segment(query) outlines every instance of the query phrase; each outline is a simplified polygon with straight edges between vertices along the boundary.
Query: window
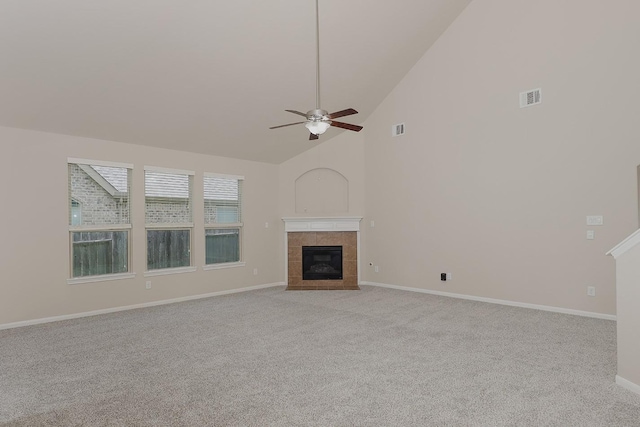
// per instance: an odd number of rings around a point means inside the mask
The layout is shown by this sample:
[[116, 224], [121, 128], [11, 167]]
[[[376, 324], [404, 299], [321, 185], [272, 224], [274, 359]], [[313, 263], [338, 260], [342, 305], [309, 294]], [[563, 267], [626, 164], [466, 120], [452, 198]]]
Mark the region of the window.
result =
[[180, 268], [191, 266], [191, 232], [193, 227], [192, 208], [192, 198], [193, 172], [165, 169], [150, 167], [145, 167], [145, 216], [147, 240], [147, 271]]
[[74, 279], [128, 273], [130, 262], [130, 186], [132, 165], [77, 159], [68, 159], [70, 255], [70, 283], [74, 283]]
[[233, 263], [239, 263], [241, 258], [242, 211], [241, 206], [243, 177], [225, 175], [205, 174], [204, 181], [205, 236], [205, 265], [211, 265]]

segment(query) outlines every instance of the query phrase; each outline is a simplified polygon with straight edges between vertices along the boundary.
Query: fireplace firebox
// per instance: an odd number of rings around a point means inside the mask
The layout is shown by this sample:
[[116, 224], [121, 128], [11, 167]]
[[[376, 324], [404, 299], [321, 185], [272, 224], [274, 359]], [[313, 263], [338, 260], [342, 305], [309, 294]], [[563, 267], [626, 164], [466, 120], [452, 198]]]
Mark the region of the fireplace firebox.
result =
[[342, 246], [302, 246], [302, 275], [303, 280], [343, 280], [343, 273]]

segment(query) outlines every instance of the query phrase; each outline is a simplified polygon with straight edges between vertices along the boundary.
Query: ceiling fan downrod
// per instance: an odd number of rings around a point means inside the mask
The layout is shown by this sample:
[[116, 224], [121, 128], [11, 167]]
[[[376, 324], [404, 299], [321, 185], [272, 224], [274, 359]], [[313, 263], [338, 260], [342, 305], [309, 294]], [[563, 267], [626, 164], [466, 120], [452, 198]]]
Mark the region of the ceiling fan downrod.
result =
[[319, 32], [319, 11], [318, 0], [316, 0], [316, 61], [316, 110], [320, 110], [320, 53]]
[[329, 114], [326, 110], [321, 109], [320, 104], [320, 62], [319, 21], [319, 0], [315, 0], [316, 24], [316, 102], [315, 109], [308, 111], [306, 114], [295, 110], [284, 110], [286, 111], [306, 118], [306, 121], [270, 127], [270, 129], [275, 129], [294, 125], [303, 124], [310, 130], [310, 140], [314, 140], [318, 139], [318, 135], [322, 134], [331, 126], [358, 132], [363, 128], [360, 126], [336, 121], [333, 119], [359, 113], [354, 109], [350, 108]]

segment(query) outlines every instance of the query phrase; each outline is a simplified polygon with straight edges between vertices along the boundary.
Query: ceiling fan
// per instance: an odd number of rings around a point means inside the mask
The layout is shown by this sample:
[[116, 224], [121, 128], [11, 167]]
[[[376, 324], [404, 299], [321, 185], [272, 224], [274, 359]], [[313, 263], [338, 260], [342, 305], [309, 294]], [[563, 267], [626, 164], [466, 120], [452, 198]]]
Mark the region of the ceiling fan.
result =
[[316, 0], [316, 95], [316, 106], [314, 110], [309, 110], [306, 114], [295, 110], [285, 110], [285, 111], [305, 117], [305, 121], [292, 123], [271, 127], [268, 129], [275, 129], [300, 124], [304, 124], [310, 132], [309, 140], [316, 140], [331, 126], [337, 127], [358, 132], [364, 128], [361, 126], [335, 121], [334, 119], [359, 113], [355, 109], [351, 108], [332, 113], [328, 113], [327, 111], [320, 108], [320, 66], [319, 43], [319, 25], [318, 0]]

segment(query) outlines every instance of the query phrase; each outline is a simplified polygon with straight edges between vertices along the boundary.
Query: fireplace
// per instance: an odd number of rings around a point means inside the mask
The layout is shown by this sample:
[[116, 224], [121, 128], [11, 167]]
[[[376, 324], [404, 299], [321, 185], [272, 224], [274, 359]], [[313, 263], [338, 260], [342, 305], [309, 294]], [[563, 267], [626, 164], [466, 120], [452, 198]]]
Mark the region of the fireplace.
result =
[[342, 266], [343, 262], [342, 257], [342, 246], [302, 246], [302, 276], [303, 280], [343, 280]]
[[287, 290], [359, 290], [359, 229], [360, 217], [328, 217], [326, 218], [283, 218], [285, 225], [285, 261]]

